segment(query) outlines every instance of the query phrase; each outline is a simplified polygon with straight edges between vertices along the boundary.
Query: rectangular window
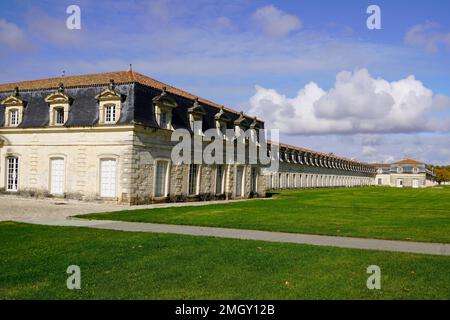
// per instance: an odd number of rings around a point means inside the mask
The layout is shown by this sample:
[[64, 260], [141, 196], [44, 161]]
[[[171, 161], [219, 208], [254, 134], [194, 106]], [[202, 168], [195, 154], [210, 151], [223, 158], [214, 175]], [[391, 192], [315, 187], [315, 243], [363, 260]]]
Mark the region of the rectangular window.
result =
[[226, 135], [227, 126], [225, 122], [220, 122], [220, 131], [223, 136], [227, 136]]
[[7, 158], [7, 191], [18, 191], [18, 183], [19, 165], [18, 158], [16, 157], [11, 157]]
[[198, 179], [199, 165], [197, 164], [190, 164], [189, 175], [189, 189], [188, 191], [189, 195], [194, 195], [198, 193], [197, 191]]
[[253, 192], [257, 192], [257, 180], [258, 174], [257, 168], [252, 168], [251, 173], [251, 191]]
[[15, 126], [19, 124], [19, 111], [17, 110], [11, 110], [10, 113], [10, 124], [11, 126]]
[[114, 123], [116, 119], [116, 110], [115, 106], [106, 106], [105, 109], [105, 123]]
[[244, 184], [243, 182], [244, 174], [244, 167], [240, 166], [238, 166], [236, 172], [236, 196], [243, 196], [244, 192], [243, 188]]
[[166, 187], [168, 162], [166, 161], [158, 161], [156, 166], [155, 187], [155, 196], [158, 197], [162, 197], [166, 196]]
[[190, 123], [191, 129], [195, 135], [202, 135], [203, 133], [202, 122], [201, 118], [195, 117], [191, 114], [190, 117]]
[[64, 109], [60, 108], [56, 108], [55, 111], [55, 124], [58, 125], [63, 125], [65, 123], [64, 114]]
[[168, 127], [168, 116], [167, 112], [161, 112], [160, 115], [160, 127], [163, 128], [167, 129]]
[[218, 165], [216, 171], [216, 194], [222, 194], [224, 193], [223, 189], [224, 175], [224, 170], [223, 165]]

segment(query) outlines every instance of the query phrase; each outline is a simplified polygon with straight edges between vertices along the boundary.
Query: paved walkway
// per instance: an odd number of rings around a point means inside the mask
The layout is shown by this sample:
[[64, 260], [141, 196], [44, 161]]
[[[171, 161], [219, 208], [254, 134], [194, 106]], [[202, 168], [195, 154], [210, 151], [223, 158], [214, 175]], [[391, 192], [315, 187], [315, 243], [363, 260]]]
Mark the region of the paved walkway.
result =
[[[115, 204], [93, 203], [52, 199], [44, 199], [40, 200], [23, 198], [11, 196], [0, 196], [0, 221], [14, 221], [45, 225], [74, 226], [113, 230], [178, 234], [198, 236], [204, 236], [275, 242], [304, 244], [374, 250], [380, 250], [450, 256], [450, 244], [425, 243], [417, 242], [382, 240], [347, 237], [340, 237], [274, 232], [236, 229], [158, 224], [144, 223], [75, 219], [70, 216], [98, 212], [106, 212], [175, 206], [195, 206], [212, 204], [216, 202], [175, 203], [169, 204], [160, 204], [137, 206], [123, 206]], [[223, 200], [217, 203], [224, 203]]]
[[223, 228], [174, 225], [146, 223], [91, 220], [73, 219], [61, 220], [40, 220], [39, 224], [63, 226], [73, 226], [86, 227], [100, 229], [114, 230], [138, 232], [162, 233], [229, 238], [233, 239], [256, 240], [286, 243], [304, 244], [345, 248], [350, 248], [388, 251], [450, 256], [450, 244], [429, 243], [402, 241], [383, 240], [345, 237], [326, 236], [276, 232]]

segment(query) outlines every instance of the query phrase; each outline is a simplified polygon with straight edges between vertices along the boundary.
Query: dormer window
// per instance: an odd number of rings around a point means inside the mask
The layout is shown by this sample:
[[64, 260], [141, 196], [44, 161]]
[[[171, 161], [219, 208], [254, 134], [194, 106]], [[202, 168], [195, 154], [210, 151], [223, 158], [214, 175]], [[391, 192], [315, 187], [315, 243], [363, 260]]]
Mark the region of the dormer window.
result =
[[105, 123], [107, 124], [111, 124], [116, 123], [116, 106], [114, 105], [107, 105], [104, 107], [105, 117]]
[[403, 168], [401, 167], [397, 167], [397, 173], [402, 173], [403, 172]]
[[195, 135], [202, 135], [203, 133], [203, 117], [206, 113], [204, 109], [200, 104], [198, 100], [198, 98], [196, 98], [193, 105], [188, 110], [190, 127], [192, 131]]
[[244, 128], [248, 127], [247, 126], [247, 120], [244, 115], [243, 111], [241, 111], [238, 118], [234, 121], [235, 129], [235, 133], [236, 137], [238, 137], [242, 134], [244, 133]]
[[111, 79], [107, 89], [103, 91], [95, 97], [99, 104], [99, 124], [115, 124], [119, 121], [121, 114], [122, 105], [123, 97], [121, 93], [116, 90], [114, 80]]
[[176, 101], [171, 97], [170, 97], [166, 91], [166, 87], [163, 87], [162, 91], [160, 95], [153, 98], [152, 100], [154, 107], [154, 111], [155, 119], [159, 127], [163, 129], [172, 129], [172, 110], [177, 107]]
[[226, 136], [227, 124], [230, 120], [230, 119], [225, 113], [224, 108], [222, 105], [220, 112], [218, 112], [215, 116], [216, 123], [216, 127], [221, 135], [225, 138]]
[[5, 126], [14, 127], [19, 126], [22, 121], [24, 110], [26, 105], [25, 101], [21, 99], [18, 87], [16, 87], [14, 93], [5, 99], [0, 102], [2, 104], [5, 106], [5, 112], [4, 116], [5, 120]]
[[61, 126], [65, 124], [68, 118], [69, 110], [71, 102], [72, 104], [72, 100], [65, 92], [65, 88], [61, 82], [57, 91], [47, 96], [45, 100], [49, 105], [49, 120], [50, 118], [49, 124], [52, 126]]
[[258, 143], [259, 141], [259, 135], [260, 125], [256, 117], [254, 117], [253, 121], [250, 126], [252, 139], [254, 143]]

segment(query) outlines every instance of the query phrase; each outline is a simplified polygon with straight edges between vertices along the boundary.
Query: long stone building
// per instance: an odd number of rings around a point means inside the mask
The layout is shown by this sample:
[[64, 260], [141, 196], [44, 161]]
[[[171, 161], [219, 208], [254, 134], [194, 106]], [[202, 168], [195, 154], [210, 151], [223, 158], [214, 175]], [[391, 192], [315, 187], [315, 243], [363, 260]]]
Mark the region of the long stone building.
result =
[[[31, 196], [47, 196], [108, 201], [130, 204], [152, 203], [162, 201], [188, 201], [192, 199], [232, 199], [265, 196], [268, 189], [352, 186], [375, 185], [375, 168], [360, 162], [283, 144], [276, 148], [270, 142], [268, 148], [270, 157], [280, 165], [275, 173], [267, 165], [250, 161], [249, 149], [251, 144], [262, 150], [264, 145], [258, 133], [264, 129], [264, 122], [244, 114], [129, 70], [120, 72], [64, 77], [5, 84], [0, 84], [0, 192], [25, 194]], [[233, 137], [244, 137], [244, 160], [236, 156], [218, 163], [207, 164], [195, 161], [196, 156], [207, 148], [207, 142], [200, 140], [201, 150], [189, 149], [188, 157], [195, 160], [189, 163], [173, 161], [173, 153], [178, 143], [172, 139], [173, 133], [181, 130], [195, 141], [211, 130], [217, 133], [220, 144], [231, 149], [236, 154], [243, 154]], [[254, 133], [247, 137], [248, 130]]]
[[[369, 186], [374, 184], [374, 178], [376, 170], [371, 166], [367, 164], [337, 156], [333, 154], [328, 154], [280, 143], [277, 147], [277, 155], [271, 155], [279, 159], [279, 168], [277, 171], [263, 168], [263, 172], [267, 177], [267, 185], [269, 189], [295, 189], [308, 188], [341, 187]], [[269, 151], [272, 144], [269, 140]]]

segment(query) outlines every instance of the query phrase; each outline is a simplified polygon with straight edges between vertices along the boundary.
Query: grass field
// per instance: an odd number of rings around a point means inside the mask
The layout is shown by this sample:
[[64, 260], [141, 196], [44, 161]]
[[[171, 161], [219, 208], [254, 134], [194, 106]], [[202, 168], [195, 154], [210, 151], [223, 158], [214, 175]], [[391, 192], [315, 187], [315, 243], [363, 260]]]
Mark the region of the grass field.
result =
[[301, 190], [297, 191], [285, 191], [275, 194], [273, 199], [269, 199], [201, 206], [181, 207], [94, 214], [80, 217], [84, 218], [191, 225], [252, 229], [301, 233], [417, 241], [450, 243], [450, 188], [407, 189], [368, 187], [369, 188]]
[[[0, 224], [0, 299], [450, 299], [450, 257], [381, 252], [238, 240], [100, 230], [81, 228], [41, 226], [5, 222]], [[373, 264], [380, 266], [382, 274], [381, 290], [368, 290], [366, 286], [366, 268]], [[74, 264], [81, 267], [81, 290], [70, 291], [66, 287], [67, 267]]]

